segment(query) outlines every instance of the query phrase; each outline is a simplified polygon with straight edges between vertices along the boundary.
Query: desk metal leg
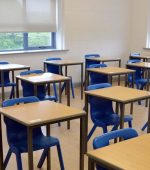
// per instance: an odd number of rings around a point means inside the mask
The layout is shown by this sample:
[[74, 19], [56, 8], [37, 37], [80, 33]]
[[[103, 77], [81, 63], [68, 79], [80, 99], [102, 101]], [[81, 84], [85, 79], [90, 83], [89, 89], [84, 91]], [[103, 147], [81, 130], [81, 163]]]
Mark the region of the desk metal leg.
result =
[[84, 117], [83, 115], [80, 119], [80, 170], [84, 170], [84, 154], [86, 153], [87, 149], [87, 127], [86, 114]]
[[88, 158], [88, 170], [94, 170], [94, 161], [90, 158]]
[[108, 83], [112, 84], [112, 76], [110, 75], [108, 75]]
[[[135, 77], [134, 73], [132, 73], [132, 88], [134, 88], [134, 81]], [[131, 102], [130, 110], [130, 114], [133, 115], [133, 102]]]
[[[66, 64], [65, 69], [65, 75], [67, 78], [68, 74], [68, 69]], [[65, 96], [67, 94], [66, 89], [65, 87]]]
[[91, 73], [87, 70], [85, 70], [85, 89], [86, 91], [89, 84], [89, 75]]
[[83, 62], [81, 65], [81, 99], [83, 99]]
[[[12, 82], [15, 83], [15, 79], [14, 76], [15, 78], [14, 74], [14, 70], [12, 70]], [[14, 90], [13, 98], [15, 98], [15, 87]]]
[[120, 74], [118, 77], [118, 86], [120, 86]]
[[125, 104], [124, 103], [120, 103], [120, 129], [123, 129], [124, 127], [124, 118], [125, 108]]
[[150, 133], [150, 98], [148, 99], [149, 103], [149, 105], [148, 108], [149, 106], [148, 111], [148, 122], [147, 133]]
[[37, 86], [38, 85], [34, 84], [34, 95], [37, 96]]
[[[47, 157], [47, 170], [51, 170], [51, 156], [49, 155], [51, 155], [50, 151], [50, 147], [48, 150]], [[50, 124], [46, 125], [46, 130], [47, 136], [50, 136], [50, 125], [48, 125]]]
[[[148, 71], [147, 76], [147, 91], [149, 91], [149, 85], [150, 81], [149, 83], [150, 75], [150, 69], [147, 69], [147, 73]], [[146, 108], [148, 105], [148, 100], [146, 100]]]
[[44, 66], [43, 70], [44, 68], [44, 72], [46, 72], [46, 63], [44, 63], [43, 68]]
[[4, 88], [4, 73], [5, 72], [1, 71], [1, 82], [2, 94], [2, 103], [5, 99]]
[[3, 157], [3, 148], [2, 135], [2, 122], [1, 118], [2, 120], [1, 115], [0, 113], [0, 170], [4, 170]]
[[27, 129], [28, 141], [28, 168], [29, 170], [33, 170], [34, 169], [33, 166], [33, 148], [32, 137], [33, 139], [32, 134], [32, 127], [28, 127]]
[[20, 79], [16, 78], [16, 97], [19, 98], [19, 80]]
[[61, 103], [62, 94], [61, 91], [61, 82], [59, 82], [59, 103]]
[[121, 67], [121, 58], [119, 61], [119, 67]]
[[[70, 106], [70, 78], [67, 82], [66, 80], [66, 84], [67, 98], [67, 105]], [[67, 129], [70, 129], [70, 120], [68, 120], [67, 123]]]

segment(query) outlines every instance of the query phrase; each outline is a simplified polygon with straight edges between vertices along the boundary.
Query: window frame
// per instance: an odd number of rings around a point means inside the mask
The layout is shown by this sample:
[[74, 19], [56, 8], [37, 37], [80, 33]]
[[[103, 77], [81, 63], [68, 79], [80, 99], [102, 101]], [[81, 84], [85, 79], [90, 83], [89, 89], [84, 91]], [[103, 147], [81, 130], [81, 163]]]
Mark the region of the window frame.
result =
[[51, 37], [50, 42], [51, 40], [52, 44], [51, 46], [43, 46], [29, 47], [28, 40], [28, 33], [26, 32], [27, 33], [22, 33], [23, 35], [23, 48], [21, 49], [12, 49], [8, 50], [10, 49], [6, 50], [8, 49], [4, 50], [0, 50], [0, 52], [5, 52], [9, 51], [7, 52], [16, 51], [25, 51], [34, 50], [32, 51], [36, 50], [40, 50], [51, 49], [56, 49], [56, 32], [51, 32]]

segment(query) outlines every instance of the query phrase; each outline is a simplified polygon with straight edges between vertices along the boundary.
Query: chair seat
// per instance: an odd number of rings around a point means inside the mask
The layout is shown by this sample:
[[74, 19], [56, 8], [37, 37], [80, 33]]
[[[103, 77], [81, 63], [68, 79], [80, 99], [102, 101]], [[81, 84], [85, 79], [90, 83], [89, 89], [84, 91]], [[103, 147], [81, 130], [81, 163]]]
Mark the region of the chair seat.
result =
[[146, 85], [148, 81], [146, 80], [148, 79], [138, 79], [134, 82], [136, 83], [144, 85]]
[[40, 98], [39, 96], [40, 101], [49, 100], [53, 101], [57, 101], [57, 98], [55, 96], [51, 96], [47, 95], [43, 98]]
[[[116, 125], [120, 123], [120, 116], [118, 116], [115, 112], [114, 114], [110, 114], [112, 115], [99, 119], [101, 120], [96, 120], [96, 122], [94, 123], [98, 124], [96, 125], [101, 127], [105, 126]], [[134, 118], [130, 117], [132, 116], [126, 115], [124, 117], [124, 122], [128, 122], [132, 120]]]
[[[12, 86], [16, 86], [16, 83], [11, 82], [9, 83], [4, 83], [4, 86], [7, 87]], [[2, 87], [2, 84], [0, 84], [0, 87]]]
[[[33, 138], [33, 151], [44, 149], [54, 146], [59, 144], [59, 140], [57, 138], [49, 136], [49, 137], [43, 135], [43, 136], [38, 137], [40, 138], [35, 137], [37, 138]], [[25, 140], [18, 141], [9, 147], [16, 149], [21, 153], [23, 153], [28, 152], [27, 139]]]

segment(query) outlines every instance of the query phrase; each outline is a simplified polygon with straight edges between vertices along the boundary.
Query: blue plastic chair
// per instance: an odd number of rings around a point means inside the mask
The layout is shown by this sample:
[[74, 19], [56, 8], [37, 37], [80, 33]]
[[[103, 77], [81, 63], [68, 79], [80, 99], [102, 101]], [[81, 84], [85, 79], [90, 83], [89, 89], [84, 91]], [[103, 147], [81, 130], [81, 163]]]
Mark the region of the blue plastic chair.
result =
[[[10, 99], [13, 98], [14, 94], [14, 89], [16, 85], [14, 82], [10, 82], [10, 78], [9, 75], [10, 71], [5, 71], [4, 74], [4, 87], [13, 87], [11, 89], [10, 98], [9, 96]], [[0, 65], [9, 64], [9, 63], [4, 61], [0, 61]], [[2, 87], [1, 81], [0, 83], [0, 87]], [[0, 76], [0, 82], [1, 80], [1, 74]]]
[[[136, 132], [137, 131], [131, 128], [125, 128], [127, 129], [114, 130], [116, 131], [109, 132], [104, 134], [100, 136], [95, 138], [93, 141], [93, 148], [96, 149], [104, 147], [109, 145], [109, 141], [117, 138], [124, 138], [122, 139], [127, 140], [138, 136], [138, 133]], [[107, 168], [104, 168], [98, 165], [96, 165], [96, 169], [99, 170], [107, 170]]]
[[[90, 85], [104, 83], [108, 83], [108, 76], [106, 75], [101, 74], [93, 72], [91, 72], [89, 73], [90, 79]], [[107, 67], [107, 65], [105, 64], [93, 64], [88, 67], [90, 68], [100, 68]]]
[[[46, 64], [47, 72], [54, 73], [55, 74], [59, 74], [59, 66], [50, 64]], [[67, 76], [70, 78], [71, 82], [71, 89], [73, 98], [75, 98], [74, 89], [72, 78], [71, 76]], [[63, 60], [60, 58], [47, 58], [46, 61]], [[55, 82], [53, 86], [54, 88], [54, 92], [58, 99], [58, 97], [56, 87]], [[66, 84], [64, 83], [62, 87], [62, 93], [64, 91]], [[62, 70], [61, 71], [61, 75], [63, 75]]]
[[[39, 100], [43, 101], [44, 100], [50, 100], [57, 101], [57, 97], [55, 96], [50, 96], [46, 95], [46, 92], [45, 85], [38, 85], [37, 88], [37, 98], [38, 96]], [[34, 88], [33, 84], [30, 83], [22, 80], [21, 83], [23, 90], [23, 97], [34, 96]], [[25, 71], [20, 73], [20, 75], [24, 76], [22, 75], [36, 74], [40, 74], [45, 73], [41, 70], [31, 70], [29, 71]]]
[[[102, 98], [93, 96], [89, 96], [88, 100], [90, 105], [90, 113], [91, 119], [94, 125], [93, 126], [89, 134], [88, 135], [88, 141], [92, 135], [97, 127], [101, 127], [103, 129], [103, 133], [107, 133], [108, 132], [107, 127], [109, 126], [113, 126], [112, 131], [116, 130], [120, 124], [120, 116], [114, 112], [113, 107], [113, 105], [111, 100], [107, 100]], [[111, 87], [111, 84], [107, 83], [102, 83], [104, 84], [97, 84], [88, 86], [88, 90], [93, 90], [98, 89], [107, 88]], [[127, 115], [125, 115], [124, 118], [124, 122], [128, 122], [129, 127], [131, 128], [132, 126], [132, 117]]]
[[[141, 68], [136, 67], [132, 66], [134, 67], [131, 66], [128, 66], [129, 69], [135, 70], [135, 80], [134, 78], [135, 81], [134, 82], [136, 86], [137, 89], [143, 90], [147, 83], [148, 83], [147, 79], [144, 79], [143, 76], [143, 72]], [[132, 76], [130, 73], [128, 76], [128, 84], [130, 88], [132, 85]], [[130, 60], [127, 62], [128, 64], [133, 63], [137, 63], [141, 61], [139, 60]]]
[[[100, 64], [100, 61], [84, 60], [86, 61], [85, 64], [85, 68], [89, 68], [90, 65], [95, 64]], [[101, 56], [98, 54], [87, 54], [83, 57], [86, 59], [91, 58], [96, 58]]]
[[[9, 145], [9, 149], [5, 159], [4, 164], [5, 170], [6, 168], [8, 163], [12, 153], [13, 153], [16, 155], [17, 167], [18, 170], [22, 170], [23, 169], [22, 166], [21, 155], [22, 153], [26, 153], [28, 152], [27, 137], [27, 127], [17, 122], [6, 117], [4, 117], [4, 121], [6, 125], [7, 139]], [[61, 170], [64, 170], [64, 167], [62, 155], [59, 141], [57, 138], [50, 136], [44, 136], [41, 130], [41, 126], [37, 128], [33, 129], [33, 151], [44, 149], [44, 151], [48, 151], [49, 148], [55, 146], [57, 147], [58, 155], [61, 168]], [[2, 103], [2, 107], [6, 107], [15, 105], [21, 103], [26, 103], [39, 102], [39, 100], [37, 97], [33, 96], [29, 97], [28, 97], [12, 99], [5, 101]]]

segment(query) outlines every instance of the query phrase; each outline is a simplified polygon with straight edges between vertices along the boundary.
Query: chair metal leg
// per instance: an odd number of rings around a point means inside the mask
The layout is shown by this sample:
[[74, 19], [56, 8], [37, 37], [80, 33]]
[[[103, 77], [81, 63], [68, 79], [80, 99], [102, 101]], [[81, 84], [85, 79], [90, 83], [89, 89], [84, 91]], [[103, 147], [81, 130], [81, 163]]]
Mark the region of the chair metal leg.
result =
[[128, 121], [128, 124], [129, 128], [132, 128], [132, 121]]
[[147, 128], [148, 124], [148, 122], [146, 122], [144, 126], [143, 126], [141, 130], [143, 131]]
[[21, 154], [20, 153], [16, 153], [17, 168], [19, 170], [23, 170], [22, 165]]
[[97, 127], [98, 126], [94, 125], [87, 137], [88, 142], [89, 140], [93, 134], [95, 130]]
[[4, 168], [5, 170], [7, 166], [12, 153], [11, 149], [9, 149], [4, 162]]
[[104, 127], [103, 128], [103, 133], [107, 133], [108, 131], [106, 126]]
[[12, 86], [12, 87], [9, 99], [12, 99], [14, 96], [14, 86]]
[[118, 125], [114, 125], [111, 131], [117, 130], [119, 125], [118, 123]]
[[72, 77], [71, 79], [71, 85], [72, 97], [75, 98], [74, 92], [74, 88], [72, 80]]
[[58, 101], [58, 97], [56, 85], [57, 84], [53, 83], [54, 92], [55, 98], [56, 96], [56, 101]]
[[38, 168], [42, 168], [44, 162], [46, 158], [48, 153], [48, 149], [44, 149], [40, 159], [37, 166]]
[[[71, 81], [71, 85], [72, 97], [75, 98], [74, 90], [73, 81], [72, 83], [72, 78], [70, 76]], [[61, 93], [62, 92], [63, 92], [66, 86], [66, 83], [64, 83], [62, 87]]]
[[62, 154], [60, 146], [60, 144], [58, 144], [57, 147], [58, 155], [60, 164], [61, 170], [65, 170], [64, 165]]

